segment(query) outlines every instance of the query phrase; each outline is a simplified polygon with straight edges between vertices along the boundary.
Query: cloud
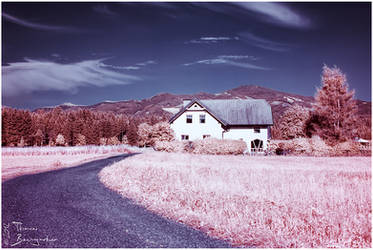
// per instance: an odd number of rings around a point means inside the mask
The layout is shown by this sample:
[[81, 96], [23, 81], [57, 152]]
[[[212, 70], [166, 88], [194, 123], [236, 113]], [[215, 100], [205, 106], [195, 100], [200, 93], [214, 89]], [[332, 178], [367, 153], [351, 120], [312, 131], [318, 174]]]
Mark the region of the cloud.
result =
[[100, 63], [101, 68], [102, 67], [106, 67], [115, 69], [128, 70], [137, 70], [141, 68], [137, 66], [118, 66], [102, 63]]
[[280, 52], [282, 52], [290, 50], [291, 46], [289, 44], [281, 43], [266, 39], [260, 37], [255, 35], [252, 33], [248, 32], [244, 32], [239, 35], [240, 36], [242, 41], [244, 41], [248, 42], [252, 45], [266, 50], [270, 50]]
[[147, 61], [134, 64], [137, 66], [118, 66], [114, 65], [106, 64], [102, 62], [100, 64], [101, 67], [105, 67], [110, 68], [122, 70], [138, 70], [148, 65], [152, 64], [156, 64], [156, 61], [150, 60]]
[[253, 60], [257, 60], [251, 58], [257, 58], [255, 57], [243, 55], [222, 55], [212, 59], [200, 60], [195, 62], [182, 64], [185, 66], [189, 66], [197, 64], [204, 64], [208, 65], [223, 64], [238, 67], [249, 69], [262, 70], [270, 70], [270, 68], [260, 66], [252, 64], [253, 63], [243, 62], [238, 62], [234, 60], [238, 60], [247, 59]]
[[156, 62], [152, 60], [150, 60], [143, 62], [135, 64], [141, 66], [146, 66], [150, 64], [156, 64]]
[[28, 27], [33, 29], [50, 31], [63, 32], [77, 32], [80, 30], [71, 27], [63, 26], [58, 26], [45, 24], [41, 24], [28, 21], [22, 19], [8, 14], [3, 12], [2, 15], [5, 19], [6, 20], [13, 23], [23, 26]]
[[103, 14], [110, 17], [115, 17], [119, 15], [115, 12], [109, 9], [107, 5], [96, 5], [92, 7], [93, 10], [101, 14]]
[[244, 55], [222, 55], [218, 56], [219, 58], [228, 59], [238, 60], [243, 59], [258, 60], [259, 58], [254, 56]]
[[191, 41], [185, 42], [186, 44], [190, 43], [201, 44], [212, 44], [224, 41], [239, 40], [239, 37], [200, 37], [199, 39], [189, 40]]
[[311, 27], [311, 21], [307, 18], [297, 13], [293, 10], [282, 3], [268, 2], [235, 2], [231, 4], [233, 4], [247, 10], [256, 12], [265, 16], [262, 20], [278, 25], [283, 26], [293, 27], [300, 28]]
[[46, 91], [50, 90], [61, 91], [77, 92], [79, 87], [87, 87], [91, 86], [98, 87], [103, 87], [111, 85], [125, 85], [134, 83], [136, 81], [141, 80], [141, 78], [134, 76], [120, 73], [106, 69], [101, 64], [106, 59], [88, 60], [75, 63], [66, 64], [62, 64], [54, 62], [26, 59], [25, 62], [20, 62], [10, 63], [6, 66], [2, 66], [2, 92], [4, 96], [16, 96], [23, 93], [31, 93], [35, 91]]

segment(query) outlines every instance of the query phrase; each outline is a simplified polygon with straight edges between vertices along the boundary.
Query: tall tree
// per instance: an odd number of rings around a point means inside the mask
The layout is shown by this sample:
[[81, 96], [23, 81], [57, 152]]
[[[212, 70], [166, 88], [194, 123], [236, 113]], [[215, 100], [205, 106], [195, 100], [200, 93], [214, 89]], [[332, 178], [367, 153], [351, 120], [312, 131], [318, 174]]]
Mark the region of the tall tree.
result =
[[325, 65], [323, 68], [322, 77], [322, 85], [320, 89], [318, 89], [315, 97], [316, 101], [314, 105], [314, 112], [317, 117], [319, 117], [319, 123], [316, 127], [316, 130], [319, 135], [330, 144], [333, 144], [353, 138], [356, 134], [356, 121], [357, 105], [354, 99], [354, 90], [350, 91], [349, 92], [345, 74], [344, 75], [338, 67], [330, 68]]

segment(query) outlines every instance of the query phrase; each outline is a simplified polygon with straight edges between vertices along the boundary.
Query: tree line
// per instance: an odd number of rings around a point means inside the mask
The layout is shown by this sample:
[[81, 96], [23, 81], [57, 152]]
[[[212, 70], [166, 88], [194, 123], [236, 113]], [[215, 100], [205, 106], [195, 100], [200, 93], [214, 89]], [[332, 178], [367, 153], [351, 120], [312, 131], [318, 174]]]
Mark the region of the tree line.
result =
[[153, 125], [161, 121], [165, 121], [167, 117], [150, 115], [145, 117], [130, 116], [123, 114], [115, 114], [111, 112], [103, 112], [87, 110], [65, 111], [59, 107], [48, 111], [41, 111], [33, 112], [6, 107], [2, 107], [2, 146], [65, 146], [88, 145], [106, 145], [124, 143], [132, 145], [138, 145], [139, 138], [138, 131], [139, 124], [145, 123]]

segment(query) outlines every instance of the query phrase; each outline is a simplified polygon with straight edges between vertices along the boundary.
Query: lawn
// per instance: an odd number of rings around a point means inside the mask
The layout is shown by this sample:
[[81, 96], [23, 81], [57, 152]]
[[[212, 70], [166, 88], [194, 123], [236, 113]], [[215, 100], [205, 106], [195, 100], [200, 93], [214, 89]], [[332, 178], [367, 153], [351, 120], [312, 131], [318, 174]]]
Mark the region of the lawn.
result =
[[100, 159], [119, 154], [128, 153], [132, 150], [128, 146], [122, 145], [116, 146], [103, 146], [59, 147], [39, 147], [17, 148], [2, 148], [1, 166], [2, 174], [2, 181], [14, 178], [22, 175], [39, 173], [57, 169], [75, 166], [82, 163]]
[[267, 248], [288, 247], [372, 247], [371, 228], [371, 157], [340, 157], [336, 158], [320, 157], [282, 157], [278, 156], [268, 157], [196, 155], [189, 154], [154, 152], [133, 156], [103, 169], [99, 174], [102, 182], [110, 188], [163, 216], [188, 225], [204, 232], [213, 237], [230, 241], [234, 246]]

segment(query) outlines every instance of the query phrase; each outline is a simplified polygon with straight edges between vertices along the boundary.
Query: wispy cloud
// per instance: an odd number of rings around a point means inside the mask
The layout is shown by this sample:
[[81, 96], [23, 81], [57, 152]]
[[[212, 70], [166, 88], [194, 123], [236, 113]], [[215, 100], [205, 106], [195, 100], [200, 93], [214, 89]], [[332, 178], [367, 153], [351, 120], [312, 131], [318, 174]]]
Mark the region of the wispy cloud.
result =
[[282, 52], [290, 50], [291, 46], [288, 44], [276, 42], [271, 40], [260, 37], [249, 32], [243, 32], [245, 33], [240, 33], [239, 36], [241, 37], [241, 41], [245, 41], [249, 43], [254, 46], [267, 50], [277, 51], [278, 52]]
[[219, 55], [221, 56], [217, 56], [220, 58], [225, 59], [231, 59], [238, 60], [243, 59], [258, 60], [259, 58], [254, 56], [244, 55]]
[[307, 17], [303, 16], [287, 6], [283, 3], [267, 2], [233, 2], [230, 4], [233, 4], [247, 10], [252, 11], [264, 15], [265, 18], [262, 18], [262, 20], [278, 25], [292, 27], [300, 28], [311, 27], [311, 21]]
[[156, 61], [150, 60], [147, 61], [138, 63], [136, 63], [136, 65], [141, 66], [145, 66], [151, 64], [156, 64]]
[[134, 67], [133, 65], [127, 66], [120, 66], [108, 64], [106, 63], [100, 62], [100, 66], [114, 69], [125, 70], [138, 70], [149, 65], [153, 64], [157, 64], [156, 61], [150, 60], [147, 61], [138, 63], [136, 63]]
[[44, 24], [37, 23], [25, 20], [8, 14], [3, 12], [2, 15], [5, 19], [6, 20], [10, 22], [15, 23], [22, 26], [28, 27], [33, 29], [50, 31], [63, 32], [78, 32], [79, 30], [75, 28], [66, 26], [60, 26]]
[[239, 37], [200, 37], [200, 38], [192, 40], [185, 42], [186, 44], [190, 43], [199, 44], [214, 44], [220, 42], [236, 40], [239, 40]]
[[91, 8], [98, 13], [111, 17], [117, 17], [118, 15], [119, 14], [109, 9], [110, 8], [106, 5], [96, 5]]
[[[258, 59], [257, 57], [245, 55], [220, 55], [215, 58], [196, 61], [196, 62], [182, 64], [185, 66], [189, 66], [197, 64], [202, 64], [211, 65], [222, 64], [249, 69], [260, 70], [272, 70], [269, 68], [260, 66], [247, 62], [247, 60], [251, 60], [253, 61]], [[242, 62], [242, 60], [246, 60], [246, 62]]]
[[2, 66], [2, 92], [4, 96], [16, 96], [23, 93], [30, 93], [36, 91], [43, 91], [52, 90], [76, 92], [79, 87], [84, 87], [91, 86], [102, 87], [110, 85], [125, 85], [134, 83], [136, 81], [141, 80], [141, 78], [131, 75], [120, 73], [106, 69], [101, 64], [106, 59], [88, 60], [75, 63], [65, 64], [56, 63], [56, 62], [25, 59], [25, 62], [20, 62], [10, 63], [6, 66]]
[[126, 70], [137, 70], [141, 68], [137, 66], [118, 66], [102, 63], [100, 63], [100, 66], [103, 67], [111, 68], [115, 69]]

